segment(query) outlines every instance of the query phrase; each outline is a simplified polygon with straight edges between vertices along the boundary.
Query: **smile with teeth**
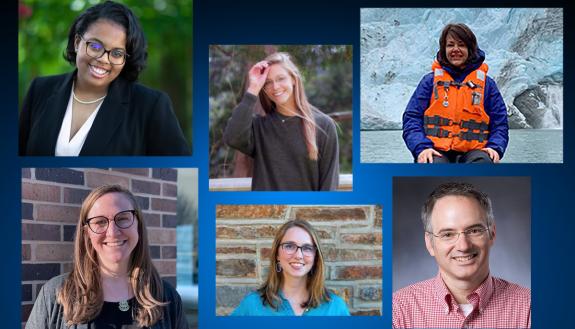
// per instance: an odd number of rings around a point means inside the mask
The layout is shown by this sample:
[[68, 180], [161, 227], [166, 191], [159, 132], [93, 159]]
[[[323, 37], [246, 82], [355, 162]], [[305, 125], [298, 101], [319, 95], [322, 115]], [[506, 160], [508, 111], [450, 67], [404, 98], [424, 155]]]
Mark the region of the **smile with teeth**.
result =
[[273, 94], [276, 98], [277, 97], [281, 96], [284, 92], [282, 90], [281, 92], [277, 92]]
[[289, 263], [292, 268], [297, 269], [302, 269], [305, 265], [304, 263], [294, 262], [290, 263]]
[[103, 244], [107, 245], [105, 246], [113, 247], [120, 246], [124, 245], [127, 241], [128, 240], [122, 240], [120, 241], [116, 241], [104, 242]]
[[90, 71], [93, 73], [98, 76], [102, 76], [107, 75], [110, 71], [103, 68], [91, 65], [89, 65]]
[[478, 255], [474, 253], [475, 254], [472, 254], [464, 256], [457, 256], [451, 257], [455, 260], [459, 262], [466, 262], [476, 257]]

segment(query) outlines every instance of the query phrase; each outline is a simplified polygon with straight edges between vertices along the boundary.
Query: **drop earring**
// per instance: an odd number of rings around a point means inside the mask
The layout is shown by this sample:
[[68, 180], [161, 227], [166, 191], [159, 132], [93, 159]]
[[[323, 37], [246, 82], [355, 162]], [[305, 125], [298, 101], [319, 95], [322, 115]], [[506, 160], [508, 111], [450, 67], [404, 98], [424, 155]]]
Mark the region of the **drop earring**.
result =
[[276, 272], [280, 273], [282, 270], [282, 269], [281, 265], [279, 261], [277, 261], [275, 265], [275, 268]]

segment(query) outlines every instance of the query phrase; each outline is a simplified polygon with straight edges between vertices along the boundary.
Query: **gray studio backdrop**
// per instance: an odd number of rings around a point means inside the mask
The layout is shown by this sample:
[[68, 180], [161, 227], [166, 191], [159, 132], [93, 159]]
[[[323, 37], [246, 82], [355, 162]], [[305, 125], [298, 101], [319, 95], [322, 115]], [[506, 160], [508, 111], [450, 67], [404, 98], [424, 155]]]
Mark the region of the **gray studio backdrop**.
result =
[[434, 258], [430, 256], [425, 247], [424, 232], [420, 216], [421, 208], [425, 200], [435, 187], [444, 182], [455, 181], [472, 183], [479, 189], [490, 196], [493, 206], [497, 236], [490, 253], [490, 266], [491, 274], [528, 288], [531, 287], [531, 191], [530, 177], [394, 177], [393, 182], [393, 292], [416, 282], [434, 277], [439, 272]]

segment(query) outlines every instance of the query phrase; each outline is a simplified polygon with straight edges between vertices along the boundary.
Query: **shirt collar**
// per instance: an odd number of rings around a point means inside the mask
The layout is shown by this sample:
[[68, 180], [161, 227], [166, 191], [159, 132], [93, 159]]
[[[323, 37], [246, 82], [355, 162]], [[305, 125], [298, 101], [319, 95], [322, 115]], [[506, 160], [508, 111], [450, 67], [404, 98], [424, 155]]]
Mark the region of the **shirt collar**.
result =
[[[482, 312], [489, 302], [493, 294], [494, 287], [491, 275], [489, 274], [488, 276], [480, 286], [467, 296], [470, 303], [473, 304], [474, 309], [478, 307], [480, 312]], [[433, 285], [434, 292], [436, 297], [441, 303], [441, 304], [446, 315], [457, 308], [457, 302], [455, 298], [449, 290], [441, 277], [440, 273], [438, 273], [434, 280]]]

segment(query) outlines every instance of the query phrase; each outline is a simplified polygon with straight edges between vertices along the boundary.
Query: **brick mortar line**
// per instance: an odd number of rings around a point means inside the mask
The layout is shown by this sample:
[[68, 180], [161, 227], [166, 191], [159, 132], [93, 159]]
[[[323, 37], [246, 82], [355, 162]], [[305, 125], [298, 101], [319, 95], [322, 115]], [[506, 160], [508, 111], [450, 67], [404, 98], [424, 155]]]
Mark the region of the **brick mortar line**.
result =
[[153, 169], [155, 168], [146, 168], [128, 167], [116, 167], [116, 169], [148, 169], [148, 171], [147, 176], [142, 176], [142, 175], [126, 173], [118, 171], [112, 171], [112, 168], [111, 168], [107, 171], [111, 172], [115, 172], [122, 173], [128, 175], [133, 175], [134, 177], [145, 178], [149, 178], [156, 179], [151, 176], [153, 173]]
[[20, 183], [40, 184], [45, 185], [52, 186], [61, 187], [62, 191], [65, 188], [72, 187], [77, 189], [81, 189], [90, 190], [93, 189], [89, 187], [84, 184], [77, 184], [60, 182], [48, 181], [38, 179], [34, 178], [33, 179], [29, 178], [22, 178]]
[[34, 204], [39, 205], [67, 205], [65, 206], [71, 205], [76, 207], [79, 208], [81, 207], [81, 204], [73, 203], [66, 203], [62, 201], [62, 202], [47, 201], [41, 200], [21, 199], [21, 202], [25, 202]]

